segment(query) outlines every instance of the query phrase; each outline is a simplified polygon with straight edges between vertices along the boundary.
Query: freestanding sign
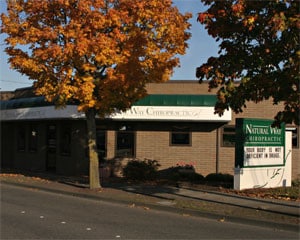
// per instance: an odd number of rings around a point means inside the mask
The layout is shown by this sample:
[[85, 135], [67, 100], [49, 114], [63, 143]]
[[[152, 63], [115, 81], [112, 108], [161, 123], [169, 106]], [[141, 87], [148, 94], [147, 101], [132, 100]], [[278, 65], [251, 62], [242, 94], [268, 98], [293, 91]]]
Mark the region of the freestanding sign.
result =
[[284, 166], [285, 136], [285, 127], [283, 124], [280, 128], [272, 127], [271, 125], [273, 121], [269, 120], [257, 119], [249, 119], [237, 118], [236, 121], [236, 161], [235, 165], [242, 167], [254, 167], [277, 166]]
[[235, 164], [234, 187], [235, 189], [239, 190], [247, 188], [268, 187], [277, 187], [285, 185], [285, 186], [290, 185], [290, 181], [291, 169], [289, 171], [286, 167], [290, 167], [290, 163], [286, 164], [287, 158], [291, 153], [291, 147], [286, 148], [285, 125], [282, 124], [280, 128], [272, 127], [273, 120], [259, 119], [252, 119], [238, 118], [236, 121], [236, 136], [235, 159]]

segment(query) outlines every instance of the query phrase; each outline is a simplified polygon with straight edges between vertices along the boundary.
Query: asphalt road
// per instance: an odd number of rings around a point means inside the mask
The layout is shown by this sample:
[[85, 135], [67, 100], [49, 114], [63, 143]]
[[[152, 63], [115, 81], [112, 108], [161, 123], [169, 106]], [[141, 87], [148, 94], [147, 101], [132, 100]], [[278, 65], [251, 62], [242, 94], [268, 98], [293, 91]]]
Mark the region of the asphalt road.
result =
[[124, 205], [53, 193], [47, 192], [4, 184], [1, 184], [1, 239], [227, 239], [298, 239], [299, 233], [266, 228], [243, 224], [239, 224], [197, 217], [194, 217], [140, 207], [130, 206]]

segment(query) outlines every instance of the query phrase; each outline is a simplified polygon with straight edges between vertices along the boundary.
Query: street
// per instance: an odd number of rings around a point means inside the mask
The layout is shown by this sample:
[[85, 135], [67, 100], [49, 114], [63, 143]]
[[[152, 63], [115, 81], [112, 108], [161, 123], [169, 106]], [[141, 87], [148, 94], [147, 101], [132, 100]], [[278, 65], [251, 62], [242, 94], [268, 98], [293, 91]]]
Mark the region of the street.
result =
[[83, 198], [14, 186], [1, 183], [1, 239], [226, 239], [298, 239], [299, 233], [260, 227], [249, 225], [232, 223], [224, 221], [195, 217], [129, 205], [110, 203], [102, 201]]

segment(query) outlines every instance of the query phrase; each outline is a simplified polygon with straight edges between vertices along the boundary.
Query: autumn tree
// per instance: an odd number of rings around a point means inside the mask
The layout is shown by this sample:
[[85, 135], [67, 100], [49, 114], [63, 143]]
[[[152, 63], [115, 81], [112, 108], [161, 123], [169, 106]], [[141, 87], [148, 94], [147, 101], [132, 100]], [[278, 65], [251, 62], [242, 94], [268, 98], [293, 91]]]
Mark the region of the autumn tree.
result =
[[206, 63], [197, 68], [196, 75], [201, 81], [209, 79], [209, 88], [218, 88], [218, 101], [215, 107], [215, 112], [222, 115], [225, 109], [232, 108], [234, 112], [238, 113], [243, 111], [247, 101], [259, 102], [271, 98], [274, 104], [283, 103], [285, 108], [276, 114], [274, 123], [277, 125], [282, 122], [299, 124], [299, 101], [300, 97], [299, 90], [300, 85], [299, 78], [299, 63], [300, 51], [299, 46], [300, 10], [300, 0], [270, 0], [266, 1], [238, 0], [217, 1], [209, 0], [200, 0], [209, 8], [204, 12], [198, 14], [198, 21], [205, 26], [209, 34], [219, 42], [219, 57], [209, 57]]
[[87, 121], [88, 140], [90, 164], [90, 188], [100, 188], [99, 180], [98, 159], [96, 149], [96, 134], [95, 116], [103, 117], [108, 114], [128, 109], [135, 102], [146, 94], [145, 85], [151, 82], [160, 82], [168, 80], [173, 68], [179, 65], [178, 54], [184, 54], [190, 34], [188, 32], [190, 14], [182, 14], [172, 4], [171, 0], [55, 0], [48, 1], [41, 0], [7, 0], [7, 14], [1, 14], [2, 24], [1, 32], [7, 34], [6, 42], [7, 46], [5, 51], [9, 56], [9, 61], [12, 68], [34, 80], [35, 94], [45, 96], [47, 101], [54, 102], [58, 106], [64, 106], [70, 101], [78, 101], [78, 110], [85, 113]]

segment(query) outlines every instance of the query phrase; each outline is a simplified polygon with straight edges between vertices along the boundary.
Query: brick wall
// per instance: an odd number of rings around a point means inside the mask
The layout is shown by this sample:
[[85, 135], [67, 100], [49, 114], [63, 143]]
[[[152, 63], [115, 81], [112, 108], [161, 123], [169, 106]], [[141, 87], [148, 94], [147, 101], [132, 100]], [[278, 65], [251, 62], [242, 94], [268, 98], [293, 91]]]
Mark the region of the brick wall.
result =
[[[180, 159], [191, 159], [191, 161], [196, 161], [196, 167], [199, 172], [204, 175], [216, 171], [216, 140], [215, 138], [216, 134], [211, 132], [209, 133], [201, 132], [197, 133], [193, 132], [193, 148], [183, 147], [168, 147], [168, 133], [161, 135], [156, 133], [155, 147], [161, 151], [155, 151], [154, 158], [160, 158], [164, 162], [163, 165], [173, 164]], [[206, 83], [199, 84], [198, 81], [169, 81], [169, 82], [158, 84], [148, 84], [147, 89], [149, 94], [216, 94], [216, 89], [208, 93], [208, 84]], [[250, 102], [246, 102], [247, 106], [242, 113], [236, 114], [232, 111], [232, 121], [227, 124], [231, 125], [235, 125], [236, 118], [258, 118], [273, 119], [277, 112], [283, 109], [283, 104], [273, 105], [272, 100], [271, 99], [258, 103]], [[224, 147], [220, 146], [219, 151], [219, 172], [233, 174], [234, 160], [234, 147]], [[300, 177], [300, 155], [299, 147], [293, 148], [292, 159], [292, 175], [293, 179]], [[150, 155], [150, 153], [144, 150], [139, 150], [139, 155], [142, 156], [144, 152]], [[164, 146], [159, 145], [160, 141], [167, 142]], [[143, 140], [145, 137], [140, 136], [141, 140], [140, 144], [143, 145]], [[148, 141], [152, 133], [148, 133], [148, 139], [144, 139]], [[298, 132], [298, 140], [299, 138], [299, 130]], [[222, 137], [220, 133], [220, 138]]]
[[157, 160], [161, 165], [160, 169], [165, 169], [173, 166], [174, 168], [178, 164], [182, 164], [182, 163], [194, 165], [197, 172], [206, 175], [210, 173], [215, 171], [216, 147], [216, 135], [212, 132], [192, 132], [192, 146], [170, 146], [170, 133], [166, 131], [160, 132], [153, 132], [143, 131], [137, 133], [136, 139], [136, 143], [137, 148], [136, 153], [136, 157], [140, 159], [147, 158]]
[[213, 94], [217, 91], [215, 90], [211, 91], [213, 92], [208, 92], [208, 83], [205, 83], [205, 82], [201, 84], [200, 85], [198, 81], [183, 81], [173, 80], [175, 81], [171, 81], [164, 83], [151, 83], [147, 85], [147, 90], [149, 94]]
[[[137, 126], [136, 137], [136, 158], [142, 159], [146, 158], [158, 160], [162, 169], [174, 166], [178, 163], [194, 164], [197, 171], [205, 176], [216, 171], [216, 160], [219, 155], [219, 172], [233, 174], [234, 160], [234, 147], [222, 147], [219, 140], [220, 147], [218, 155], [216, 150], [217, 142], [217, 130], [219, 126], [215, 125], [207, 129], [208, 126], [203, 123], [197, 123], [198, 128], [192, 131], [192, 146], [170, 146], [170, 131], [167, 127], [171, 123], [156, 123], [155, 130], [150, 128], [152, 123], [148, 123], [147, 129], [139, 130]], [[198, 81], [169, 81], [169, 82], [157, 84], [158, 83], [148, 84], [147, 87], [148, 93], [153, 94], [216, 94], [216, 89], [212, 92], [208, 92], [208, 83], [199, 84]], [[276, 113], [283, 108], [283, 104], [273, 105], [271, 100], [256, 104], [252, 102], [248, 102], [244, 112], [239, 114], [232, 113], [232, 121], [227, 124], [231, 125], [235, 125], [235, 118], [264, 118], [273, 119]], [[112, 127], [113, 122], [109, 122], [107, 130], [107, 159], [114, 159], [115, 155], [116, 139], [116, 131], [117, 127]], [[292, 179], [299, 177], [300, 167], [300, 152], [299, 147], [293, 148], [292, 159]], [[28, 93], [30, 89], [20, 89], [14, 93], [14, 97], [32, 96]], [[11, 92], [0, 94], [1, 100], [11, 98]], [[222, 138], [221, 132], [219, 129], [219, 137]], [[137, 123], [132, 122], [131, 125], [136, 125]], [[146, 123], [139, 123], [144, 126]], [[299, 140], [299, 130], [298, 132], [298, 142]]]

